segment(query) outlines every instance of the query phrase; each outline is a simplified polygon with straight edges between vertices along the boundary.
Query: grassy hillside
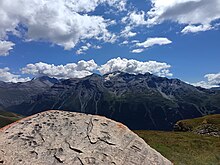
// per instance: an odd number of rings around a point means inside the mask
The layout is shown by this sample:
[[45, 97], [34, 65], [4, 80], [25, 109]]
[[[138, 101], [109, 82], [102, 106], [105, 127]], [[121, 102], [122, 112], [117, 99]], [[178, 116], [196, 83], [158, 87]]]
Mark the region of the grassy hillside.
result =
[[182, 121], [177, 122], [177, 124], [181, 123], [181, 125], [182, 125], [189, 129], [190, 130], [194, 130], [202, 125], [206, 124], [210, 124], [214, 125], [218, 128], [220, 129], [220, 114], [215, 114], [217, 115], [210, 115], [198, 118], [185, 120], [180, 120]]
[[220, 165], [220, 139], [219, 137], [199, 135], [195, 134], [191, 132], [170, 132], [150, 131], [135, 131], [138, 135], [144, 139], [148, 144], [159, 152], [174, 163], [176, 165]]
[[215, 114], [217, 115], [210, 115], [198, 118], [186, 120], [182, 120], [176, 123], [175, 128], [175, 130], [180, 131], [190, 131], [199, 134], [205, 134], [209, 135], [218, 136], [220, 137], [220, 114]]
[[14, 113], [2, 111], [0, 109], [0, 128], [5, 126], [18, 120], [22, 118], [23, 117]]

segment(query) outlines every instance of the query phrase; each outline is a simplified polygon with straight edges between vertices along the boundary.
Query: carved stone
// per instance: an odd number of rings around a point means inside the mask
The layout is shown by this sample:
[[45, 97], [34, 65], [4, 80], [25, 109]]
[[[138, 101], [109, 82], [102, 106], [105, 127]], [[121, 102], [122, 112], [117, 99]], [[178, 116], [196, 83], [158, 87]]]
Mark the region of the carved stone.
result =
[[46, 112], [40, 113], [24, 119], [5, 127], [0, 130], [0, 164], [13, 165], [54, 165], [58, 164], [77, 165], [156, 165], [171, 165], [172, 163], [148, 145], [134, 133], [125, 126], [121, 124], [104, 117], [83, 114], [70, 112], [50, 110]]

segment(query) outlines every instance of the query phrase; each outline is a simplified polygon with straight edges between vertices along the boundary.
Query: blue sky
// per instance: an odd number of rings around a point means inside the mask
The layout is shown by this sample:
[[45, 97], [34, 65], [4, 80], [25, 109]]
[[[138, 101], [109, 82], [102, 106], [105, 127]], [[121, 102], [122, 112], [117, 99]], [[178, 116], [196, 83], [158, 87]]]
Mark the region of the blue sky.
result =
[[214, 0], [210, 2], [204, 0], [142, 0], [138, 1], [132, 0], [63, 0], [44, 0], [40, 1], [18, 0], [15, 2], [12, 0], [4, 0], [0, 2], [0, 16], [3, 20], [0, 24], [0, 81], [13, 82], [27, 81], [36, 76], [40, 76], [45, 75], [58, 78], [64, 78], [83, 77], [96, 72], [103, 74], [118, 70], [135, 74], [149, 72], [161, 76], [165, 76], [171, 78], [178, 78], [184, 81], [209, 88], [220, 85], [220, 55], [219, 57], [220, 47], [219, 43], [220, 35], [219, 29], [220, 23], [220, 0]]

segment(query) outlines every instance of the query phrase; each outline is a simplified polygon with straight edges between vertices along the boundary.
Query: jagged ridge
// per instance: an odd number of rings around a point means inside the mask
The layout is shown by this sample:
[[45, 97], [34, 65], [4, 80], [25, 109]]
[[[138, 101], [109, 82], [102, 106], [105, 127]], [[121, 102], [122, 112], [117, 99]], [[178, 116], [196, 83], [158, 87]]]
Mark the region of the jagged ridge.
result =
[[204, 89], [187, 84], [177, 79], [169, 79], [153, 75], [148, 73], [135, 75], [121, 72], [114, 72], [103, 76], [95, 74], [81, 79], [71, 79], [58, 81], [51, 86], [47, 86], [38, 91], [38, 88], [34, 89], [36, 93], [32, 92], [28, 98], [21, 101], [17, 104], [6, 106], [3, 104], [4, 109], [25, 115], [30, 115], [49, 109], [62, 109], [70, 111], [102, 115], [123, 123], [127, 125], [132, 129], [147, 129], [170, 130], [174, 127], [173, 126], [178, 120], [198, 117], [209, 114], [220, 113], [220, 92], [218, 91]]

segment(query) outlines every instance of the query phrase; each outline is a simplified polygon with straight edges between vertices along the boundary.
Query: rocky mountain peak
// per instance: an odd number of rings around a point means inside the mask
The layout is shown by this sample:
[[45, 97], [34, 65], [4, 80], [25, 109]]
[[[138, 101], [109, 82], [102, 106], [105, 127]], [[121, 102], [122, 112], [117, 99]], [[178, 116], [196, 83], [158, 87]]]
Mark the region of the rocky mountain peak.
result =
[[41, 77], [36, 77], [31, 80], [33, 82], [39, 82], [47, 84], [51, 86], [54, 84], [59, 82], [59, 80], [55, 78], [53, 78], [46, 76], [39, 76]]

